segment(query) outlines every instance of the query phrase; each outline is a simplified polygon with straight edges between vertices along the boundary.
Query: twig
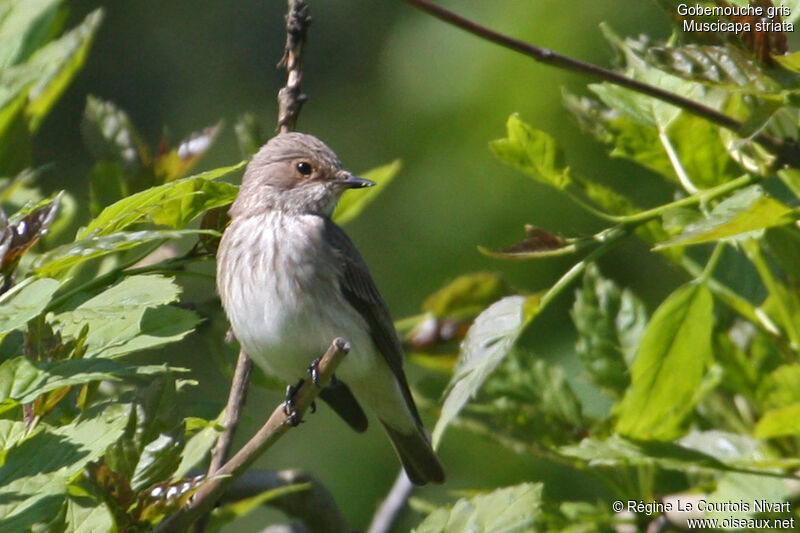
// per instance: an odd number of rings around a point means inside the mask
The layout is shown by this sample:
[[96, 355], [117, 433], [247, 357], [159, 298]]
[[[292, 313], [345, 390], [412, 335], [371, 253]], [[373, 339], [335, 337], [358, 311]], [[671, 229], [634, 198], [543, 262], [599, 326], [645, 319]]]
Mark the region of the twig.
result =
[[[210, 512], [216, 503], [232, 484], [265, 452], [284, 434], [292, 427], [292, 418], [286, 411], [283, 403], [277, 407], [264, 425], [239, 451], [235, 456], [217, 471], [215, 478], [208, 480], [187, 505], [158, 524], [152, 531], [155, 533], [182, 532], [202, 516]], [[338, 337], [318, 362], [318, 386], [310, 379], [305, 380], [295, 394], [293, 400], [295, 412], [301, 418], [322, 389], [329, 384], [336, 368], [350, 349], [349, 343]]]
[[311, 18], [309, 14], [309, 8], [305, 0], [288, 0], [288, 12], [286, 18], [286, 29], [287, 37], [283, 56], [277, 68], [285, 68], [288, 74], [286, 85], [278, 92], [278, 123], [277, 130], [280, 134], [294, 130], [298, 115], [307, 97], [301, 90], [302, 72], [302, 52]]
[[[493, 30], [456, 14], [427, 0], [400, 0], [443, 21], [496, 44], [528, 56], [539, 62], [567, 70], [589, 75], [672, 104], [684, 110], [738, 134], [744, 129], [741, 122], [723, 113], [699, 103], [628, 77], [618, 72], [613, 71], [560, 54], [549, 49], [533, 45]], [[760, 132], [753, 135], [752, 139], [761, 145], [770, 152], [778, 156], [778, 164], [800, 165], [800, 151], [795, 143]]]
[[414, 488], [404, 470], [401, 469], [390, 491], [375, 513], [368, 529], [366, 533], [389, 533], [402, 512], [407, 505], [410, 496]]

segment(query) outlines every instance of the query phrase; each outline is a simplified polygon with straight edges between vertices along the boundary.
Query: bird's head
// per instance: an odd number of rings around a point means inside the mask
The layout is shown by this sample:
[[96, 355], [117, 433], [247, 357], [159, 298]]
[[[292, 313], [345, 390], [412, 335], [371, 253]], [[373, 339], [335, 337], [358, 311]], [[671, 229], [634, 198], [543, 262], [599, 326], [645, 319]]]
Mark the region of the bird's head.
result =
[[343, 168], [336, 154], [326, 145], [316, 137], [302, 133], [293, 132], [279, 134], [266, 143], [253, 157], [246, 169], [238, 196], [230, 211], [232, 217], [253, 215], [269, 210], [276, 210], [294, 213], [306, 213], [330, 216], [340, 196], [346, 189], [368, 187], [374, 185], [372, 181], [355, 176]]

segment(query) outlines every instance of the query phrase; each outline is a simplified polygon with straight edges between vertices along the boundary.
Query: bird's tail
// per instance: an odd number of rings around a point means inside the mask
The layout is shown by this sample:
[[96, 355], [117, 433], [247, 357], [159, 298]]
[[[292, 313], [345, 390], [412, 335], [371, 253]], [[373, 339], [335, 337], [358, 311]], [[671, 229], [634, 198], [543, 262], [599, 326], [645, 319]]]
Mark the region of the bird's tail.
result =
[[420, 427], [413, 428], [410, 433], [402, 432], [393, 428], [382, 420], [380, 420], [391, 440], [394, 447], [409, 478], [416, 485], [423, 485], [429, 482], [443, 483], [445, 479], [444, 469], [436, 454], [432, 448], [429, 440]]

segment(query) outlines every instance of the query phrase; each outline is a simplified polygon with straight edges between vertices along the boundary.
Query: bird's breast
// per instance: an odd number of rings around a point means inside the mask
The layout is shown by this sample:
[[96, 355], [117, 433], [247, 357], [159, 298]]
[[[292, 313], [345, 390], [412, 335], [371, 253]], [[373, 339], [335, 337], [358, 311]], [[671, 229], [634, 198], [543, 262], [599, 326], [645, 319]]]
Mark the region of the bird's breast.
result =
[[305, 369], [314, 358], [319, 357], [337, 336], [345, 337], [351, 342], [370, 343], [365, 322], [344, 299], [339, 289], [339, 263], [333, 251], [324, 241], [324, 221], [317, 216], [271, 213], [233, 221], [222, 238], [217, 271], [219, 292], [235, 336], [254, 360], [271, 373], [289, 382], [304, 377]]

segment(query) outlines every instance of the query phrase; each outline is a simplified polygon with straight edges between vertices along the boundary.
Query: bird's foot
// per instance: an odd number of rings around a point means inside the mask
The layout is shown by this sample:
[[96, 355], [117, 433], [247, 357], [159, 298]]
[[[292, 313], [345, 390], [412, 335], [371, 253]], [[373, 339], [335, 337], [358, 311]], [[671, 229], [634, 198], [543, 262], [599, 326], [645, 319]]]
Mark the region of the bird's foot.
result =
[[304, 380], [300, 380], [297, 385], [287, 385], [285, 400], [283, 404], [283, 412], [287, 415], [290, 424], [294, 427], [298, 426], [299, 424], [303, 422], [302, 418], [296, 409], [294, 402], [294, 397]]
[[310, 364], [307, 370], [313, 382], [318, 388], [322, 388], [320, 381], [320, 377], [319, 366], [321, 359], [317, 358]]

